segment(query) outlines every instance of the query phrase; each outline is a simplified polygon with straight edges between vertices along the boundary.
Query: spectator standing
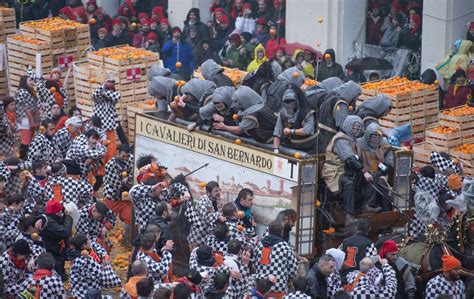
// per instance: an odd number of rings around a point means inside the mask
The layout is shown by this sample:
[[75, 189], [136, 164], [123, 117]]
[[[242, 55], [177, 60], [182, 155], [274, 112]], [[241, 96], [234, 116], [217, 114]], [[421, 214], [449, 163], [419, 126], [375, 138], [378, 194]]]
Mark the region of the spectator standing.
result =
[[193, 27], [197, 29], [199, 32], [199, 36], [204, 39], [208, 39], [210, 37], [209, 32], [209, 27], [205, 24], [201, 22], [200, 16], [200, 12], [199, 8], [193, 8], [195, 7], [191, 8], [187, 15], [186, 19], [184, 22], [183, 33], [185, 36], [189, 36], [189, 29]]
[[265, 45], [266, 54], [269, 59], [273, 59], [279, 46], [283, 46], [286, 45], [286, 40], [278, 34], [277, 28], [276, 27], [272, 25], [269, 30], [270, 38]]
[[141, 27], [138, 33], [135, 34], [133, 38], [133, 46], [137, 48], [143, 48], [147, 40], [147, 36], [150, 31], [150, 22], [147, 18], [143, 18], [140, 22]]
[[93, 43], [92, 43], [94, 50], [99, 50], [106, 47], [106, 38], [108, 33], [107, 29], [102, 27], [97, 32], [97, 38], [95, 39], [93, 39]]
[[159, 32], [158, 32], [162, 41], [166, 41], [171, 38], [171, 31], [170, 24], [167, 18], [161, 18], [160, 21], [159, 25], [160, 27]]
[[199, 65], [201, 65], [197, 63], [197, 59], [201, 50], [203, 38], [200, 31], [199, 31], [197, 27], [196, 27], [192, 25], [188, 28], [186, 36], [187, 40], [187, 41], [191, 47], [192, 51], [193, 58], [194, 64], [195, 66]]
[[166, 41], [163, 46], [162, 51], [164, 57], [163, 59], [165, 68], [170, 69], [172, 73], [177, 73], [187, 80], [188, 80], [194, 71], [194, 65], [192, 51], [191, 47], [182, 37], [182, 30], [178, 27], [174, 27], [172, 30], [172, 38]]
[[371, 9], [368, 13], [367, 24], [367, 28], [366, 43], [375, 45], [379, 44], [382, 37], [382, 33], [381, 28], [384, 22], [383, 18], [380, 14], [380, 3], [375, 2], [370, 5]]
[[112, 23], [112, 32], [110, 32], [105, 40], [105, 43], [106, 47], [111, 47], [119, 45], [128, 44], [130, 43], [130, 38], [126, 32], [124, 30], [121, 25], [121, 21], [118, 19], [114, 19]]
[[411, 50], [416, 51], [420, 49], [421, 45], [421, 17], [417, 14], [411, 14], [409, 18], [409, 22], [408, 27], [400, 32], [399, 37], [399, 41], [398, 46], [403, 48], [407, 48]]
[[229, 37], [229, 36], [233, 30], [233, 27], [232, 27], [228, 16], [224, 15], [222, 15], [218, 20], [218, 27], [214, 29], [213, 40], [213, 47], [214, 51], [218, 52], [223, 48]]
[[258, 41], [260, 43], [263, 45], [265, 45], [270, 38], [268, 27], [266, 21], [266, 19], [262, 17], [263, 18], [259, 18], [256, 20], [256, 24], [255, 37]]
[[333, 49], [327, 49], [323, 55], [324, 61], [319, 65], [319, 69], [317, 75], [317, 81], [321, 82], [322, 81], [328, 78], [333, 77], [337, 77], [341, 79], [342, 80], [346, 79], [345, 78], [344, 72], [342, 67], [340, 64], [336, 63], [336, 59], [335, 52]]
[[225, 51], [225, 55], [223, 59], [223, 65], [232, 68], [237, 68], [241, 70], [245, 70], [249, 62], [248, 59], [246, 49], [242, 45], [240, 35], [237, 33], [233, 33], [229, 38], [230, 45]]
[[391, 22], [387, 29], [385, 31], [382, 37], [380, 42], [380, 46], [387, 48], [397, 47], [397, 46], [399, 42], [399, 36], [402, 29], [402, 18], [400, 14], [395, 14], [394, 16], [390, 18]]
[[257, 70], [265, 61], [267, 61], [266, 51], [262, 44], [259, 44], [254, 50], [254, 56], [255, 56], [254, 60], [251, 61], [247, 68], [247, 72], [253, 72]]
[[256, 25], [256, 21], [252, 16], [252, 7], [251, 3], [245, 3], [242, 8], [242, 11], [241, 16], [238, 16], [235, 23], [236, 30], [240, 33], [244, 32], [248, 32], [253, 34], [255, 33]]
[[467, 77], [465, 71], [461, 69], [457, 69], [451, 78], [447, 93], [445, 97], [445, 109], [450, 108], [458, 106], [463, 105], [469, 100], [471, 100], [474, 96], [474, 86], [471, 82], [467, 80]]

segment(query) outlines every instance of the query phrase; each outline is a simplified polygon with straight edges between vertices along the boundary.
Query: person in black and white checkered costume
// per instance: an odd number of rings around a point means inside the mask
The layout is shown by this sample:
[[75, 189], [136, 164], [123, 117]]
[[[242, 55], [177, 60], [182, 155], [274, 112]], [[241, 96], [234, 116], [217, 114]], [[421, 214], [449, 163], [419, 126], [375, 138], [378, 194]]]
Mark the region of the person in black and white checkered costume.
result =
[[395, 271], [388, 263], [387, 259], [379, 259], [382, 269], [377, 271], [378, 275], [370, 275], [371, 271], [375, 266], [371, 258], [366, 258], [362, 259], [359, 265], [359, 271], [355, 271], [348, 274], [347, 281], [351, 289], [350, 294], [352, 298], [358, 299], [381, 298], [395, 298], [397, 290], [397, 281]]
[[35, 228], [39, 220], [41, 223], [40, 228], [45, 226], [47, 222], [47, 217], [44, 215], [40, 215], [39, 217], [35, 217], [30, 215], [21, 219], [18, 227], [21, 233], [17, 236], [16, 241], [22, 239], [28, 242], [31, 250], [31, 254], [27, 260], [34, 262], [38, 257], [41, 253], [45, 252], [45, 248], [41, 238], [37, 232], [39, 230]]
[[28, 153], [28, 159], [30, 163], [33, 163], [34, 161], [43, 160], [47, 162], [48, 164], [52, 164], [58, 156], [57, 157], [58, 152], [54, 145], [53, 141], [53, 137], [55, 132], [55, 126], [54, 121], [50, 119], [45, 119], [41, 124], [45, 129], [44, 133], [40, 132], [34, 137], [30, 145]]
[[155, 178], [150, 178], [145, 180], [143, 184], [138, 184], [131, 188], [129, 194], [131, 198], [134, 207], [135, 219], [135, 224], [140, 232], [144, 230], [146, 226], [149, 221], [155, 214], [155, 208], [157, 203], [163, 200], [161, 196], [162, 191], [166, 187], [165, 183], [160, 182]]
[[30, 78], [35, 82], [36, 86], [38, 101], [41, 111], [41, 121], [51, 117], [51, 109], [55, 101], [54, 96], [50, 89], [46, 85], [46, 79], [40, 76], [36, 75], [31, 67], [28, 67], [27, 72], [26, 70], [26, 75]]
[[460, 169], [458, 165], [451, 159], [450, 155], [446, 153], [432, 152], [431, 151], [430, 158], [430, 162], [433, 167], [438, 171], [443, 174], [448, 176], [449, 174], [453, 173], [460, 174]]
[[65, 159], [69, 148], [72, 144], [74, 139], [81, 133], [83, 126], [81, 118], [76, 116], [77, 117], [72, 117], [68, 119], [65, 123], [65, 127], [56, 132], [53, 138], [53, 142], [55, 147], [57, 151], [57, 156], [63, 159]]
[[102, 128], [107, 131], [116, 130], [119, 124], [119, 118], [115, 108], [116, 104], [120, 101], [121, 96], [119, 92], [115, 91], [115, 81], [109, 80], [102, 85], [97, 88], [94, 92], [92, 96], [94, 103], [93, 110], [93, 114], [97, 115], [101, 119], [102, 123]]
[[17, 237], [20, 233], [18, 226], [20, 222], [24, 215], [24, 211], [23, 207], [24, 203], [24, 200], [22, 196], [18, 194], [14, 195], [8, 196], [5, 203], [6, 207], [0, 212], [0, 238], [5, 247], [6, 248], [10, 248], [15, 242]]
[[76, 225], [76, 229], [77, 233], [82, 233], [88, 236], [89, 240], [95, 241], [99, 238], [105, 241], [105, 236], [107, 231], [113, 228], [115, 221], [115, 215], [108, 209], [104, 203], [100, 202], [95, 203], [86, 205], [81, 209], [78, 221]]
[[298, 262], [295, 251], [291, 247], [281, 236], [282, 232], [282, 225], [276, 221], [269, 224], [269, 235], [263, 238], [254, 251], [253, 259], [256, 275], [259, 277], [266, 277], [271, 274], [276, 276], [277, 281], [272, 287], [271, 291], [279, 293], [288, 293], [288, 281], [296, 276], [298, 268]]
[[6, 157], [14, 154], [15, 146], [17, 139], [17, 124], [15, 118], [11, 119], [9, 116], [13, 114], [6, 114], [9, 112], [15, 113], [15, 99], [12, 97], [5, 97], [0, 103], [4, 102], [3, 103], [3, 107], [0, 107], [0, 112], [2, 109], [6, 112], [2, 115], [0, 115], [0, 155]]
[[168, 273], [172, 260], [172, 256], [171, 252], [173, 248], [173, 241], [168, 240], [162, 250], [161, 256], [158, 255], [155, 248], [156, 238], [155, 234], [149, 233], [145, 233], [141, 238], [141, 245], [136, 257], [136, 260], [141, 260], [145, 262], [147, 266], [147, 270], [148, 276], [154, 280], [155, 285], [162, 283], [165, 279]]
[[[186, 215], [191, 225], [190, 232], [188, 238], [189, 243], [195, 246], [203, 245], [205, 242], [208, 235], [212, 234], [213, 225], [219, 217], [218, 202], [221, 202], [221, 190], [219, 185], [216, 181], [207, 182], [206, 189], [206, 194], [193, 203], [189, 205], [186, 211]], [[225, 221], [225, 217], [222, 217], [221, 221]]]
[[224, 255], [227, 253], [227, 249], [229, 241], [233, 239], [229, 236], [229, 230], [228, 226], [224, 223], [217, 221], [214, 227], [214, 229], [213, 234], [207, 236], [206, 241], [206, 245], [210, 247], [211, 248], [213, 252], [217, 252], [222, 255]]
[[459, 260], [452, 256], [443, 255], [442, 260], [443, 266], [442, 273], [436, 276], [429, 280], [427, 285], [425, 295], [426, 298], [438, 298], [439, 295], [450, 295], [454, 299], [462, 299], [467, 298], [466, 295], [464, 282], [461, 279], [460, 275], [460, 271], [462, 266]]
[[311, 299], [312, 297], [306, 294], [307, 292], [308, 286], [308, 282], [306, 278], [301, 276], [300, 276], [293, 278], [293, 283], [294, 291], [285, 296], [283, 299]]
[[32, 295], [34, 296], [38, 295], [37, 299], [38, 298], [66, 298], [66, 291], [64, 286], [59, 275], [54, 271], [54, 257], [50, 253], [42, 252], [36, 259], [37, 270], [35, 271], [34, 275], [27, 280], [26, 284]]
[[106, 154], [107, 148], [99, 142], [100, 138], [99, 134], [94, 130], [92, 129], [85, 132], [76, 138], [74, 140], [67, 152], [66, 157], [67, 160], [73, 160], [77, 162], [80, 166], [82, 173], [83, 179], [86, 179], [88, 172], [94, 167], [100, 167], [102, 162], [101, 160], [104, 156]]
[[5, 185], [4, 192], [5, 195], [8, 196], [16, 194], [21, 193], [20, 186], [21, 181], [20, 176], [21, 172], [25, 170], [31, 169], [31, 163], [22, 159], [14, 157], [8, 157], [3, 161], [9, 175]]
[[[28, 244], [25, 240], [19, 240], [14, 243], [12, 247], [4, 252], [3, 253], [0, 258], [0, 266], [3, 273], [4, 293], [3, 295], [12, 295], [16, 297], [19, 293], [26, 289], [27, 285], [26, 283], [29, 277], [26, 272], [27, 269], [25, 261], [27, 257], [31, 254], [31, 250]], [[14, 260], [17, 260], [16, 264]]]

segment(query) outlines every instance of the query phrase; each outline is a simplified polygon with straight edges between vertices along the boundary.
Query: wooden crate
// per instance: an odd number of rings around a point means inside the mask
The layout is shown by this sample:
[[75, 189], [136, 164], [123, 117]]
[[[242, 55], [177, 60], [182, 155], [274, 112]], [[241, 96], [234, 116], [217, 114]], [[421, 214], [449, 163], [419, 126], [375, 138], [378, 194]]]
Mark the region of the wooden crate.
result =
[[2, 98], [8, 95], [8, 89], [7, 74], [5, 70], [1, 71], [0, 72], [0, 98]]
[[7, 38], [7, 35], [14, 34], [16, 33], [16, 20], [15, 9], [13, 8], [7, 8], [1, 7], [0, 10], [0, 43], [5, 43]]
[[440, 111], [439, 119], [440, 121], [440, 125], [442, 125], [464, 129], [469, 128], [474, 128], [474, 113], [469, 115], [459, 116], [454, 116], [446, 114], [445, 112], [450, 111], [455, 111], [466, 106], [458, 106], [460, 107], [455, 107], [453, 108]]
[[462, 133], [460, 129], [454, 132], [450, 133], [442, 133], [434, 132], [433, 129], [435, 128], [431, 128], [426, 130], [425, 135], [426, 141], [447, 149], [459, 146], [462, 144]]
[[134, 103], [136, 104], [131, 104], [127, 105], [127, 112], [128, 132], [129, 142], [134, 143], [135, 133], [135, 117], [136, 113], [141, 113], [145, 112], [156, 111], [157, 109], [156, 105], [147, 104], [143, 103]]
[[431, 164], [430, 159], [431, 152], [434, 151], [438, 150], [435, 145], [431, 144], [427, 142], [424, 142], [416, 144], [413, 147], [413, 159], [416, 165], [420, 167], [424, 166], [429, 165]]
[[459, 151], [458, 148], [456, 148], [452, 150], [451, 154], [462, 161], [464, 171], [466, 176], [474, 177], [474, 153], [470, 154], [464, 153]]

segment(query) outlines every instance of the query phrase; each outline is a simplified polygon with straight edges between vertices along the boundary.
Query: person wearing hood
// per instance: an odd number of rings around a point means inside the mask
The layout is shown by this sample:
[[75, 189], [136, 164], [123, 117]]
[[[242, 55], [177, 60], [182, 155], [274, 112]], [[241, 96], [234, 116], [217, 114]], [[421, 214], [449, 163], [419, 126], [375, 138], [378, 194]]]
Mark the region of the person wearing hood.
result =
[[180, 96], [178, 101], [173, 104], [171, 101], [170, 105], [172, 110], [172, 114], [168, 119], [173, 122], [176, 117], [190, 121], [195, 121], [198, 119], [199, 111], [203, 104], [207, 100], [211, 97], [216, 87], [215, 83], [210, 81], [193, 78], [180, 88], [180, 92], [182, 95]]
[[229, 17], [226, 15], [222, 15], [217, 19], [218, 25], [218, 26], [213, 35], [213, 47], [214, 51], [219, 52], [224, 46], [233, 30], [233, 26], [231, 24]]
[[165, 42], [162, 49], [164, 66], [169, 69], [174, 73], [177, 73], [187, 80], [191, 77], [194, 71], [194, 66], [193, 55], [191, 47], [182, 37], [182, 33], [180, 27], [174, 27], [172, 30], [172, 38]]
[[249, 63], [249, 61], [246, 49], [242, 44], [240, 35], [237, 33], [233, 33], [229, 38], [230, 46], [226, 48], [222, 51], [223, 59], [223, 65], [230, 68], [237, 68], [244, 71]]
[[289, 84], [293, 84], [299, 87], [304, 83], [305, 77], [302, 71], [295, 67], [291, 67], [283, 72], [279, 75], [277, 80], [270, 85], [266, 91], [262, 91], [262, 95], [265, 99], [265, 105], [270, 108], [273, 113], [277, 115], [281, 109], [282, 105], [282, 98], [284, 93], [287, 89]]
[[388, 240], [383, 243], [379, 254], [382, 259], [387, 259], [388, 263], [394, 270], [396, 275], [397, 281], [397, 288], [396, 299], [404, 299], [402, 298], [414, 299], [416, 291], [416, 286], [414, 278], [412, 274], [411, 268], [407, 261], [401, 257], [397, 255], [399, 250], [397, 244], [392, 240]]
[[201, 66], [204, 62], [208, 60], [212, 60], [220, 64], [222, 63], [220, 58], [218, 54], [213, 51], [211, 41], [206, 39], [205, 39], [201, 41], [201, 46], [196, 57], [195, 56], [196, 66]]
[[285, 46], [287, 43], [285, 39], [286, 38], [281, 37], [278, 32], [276, 26], [272, 25], [269, 30], [270, 38], [265, 45], [266, 53], [267, 51], [267, 55], [270, 59], [274, 59], [275, 55], [277, 48], [281, 46]]
[[362, 71], [360, 67], [356, 66], [352, 67], [346, 67], [347, 72], [346, 81], [353, 81], [357, 83], [363, 83], [367, 82], [367, 80]]
[[187, 41], [191, 47], [193, 57], [194, 65], [197, 66], [198, 64], [197, 60], [202, 47], [202, 43], [203, 39], [201, 34], [197, 27], [193, 26], [189, 26], [188, 31], [187, 29], [186, 35]]
[[355, 202], [354, 179], [357, 174], [361, 175], [369, 182], [373, 181], [372, 175], [364, 169], [364, 165], [357, 155], [356, 146], [356, 142], [357, 138], [362, 137], [364, 132], [362, 119], [354, 115], [349, 115], [344, 121], [340, 132], [334, 135], [327, 146], [326, 151], [326, 159], [323, 166], [321, 174], [330, 192], [342, 195], [343, 205], [346, 215], [346, 226], [354, 221], [353, 216], [355, 212]]
[[213, 60], [211, 59], [207, 59], [201, 66], [201, 73], [203, 77], [207, 80], [212, 81], [218, 86], [216, 87], [229, 86], [234, 87], [234, 84], [231, 79], [224, 74], [224, 68]]
[[421, 46], [421, 17], [417, 14], [410, 14], [409, 20], [408, 27], [402, 30], [399, 35], [399, 39], [398, 46], [402, 48], [406, 48], [415, 51], [419, 50]]
[[283, 102], [273, 134], [273, 141], [274, 151], [278, 153], [282, 138], [283, 140], [283, 145], [295, 149], [302, 150], [309, 153], [316, 152], [317, 122], [314, 110], [311, 109], [307, 100], [303, 92], [296, 85], [290, 85], [283, 95], [282, 102]]
[[333, 49], [327, 49], [323, 55], [324, 59], [325, 60], [321, 63], [319, 65], [318, 73], [316, 74], [317, 80], [318, 81], [320, 82], [328, 78], [333, 77], [337, 77], [341, 79], [342, 80], [346, 79], [345, 78], [344, 72], [342, 67], [340, 64], [336, 63], [336, 59], [335, 52]]
[[328, 278], [335, 272], [335, 268], [336, 262], [334, 257], [328, 254], [324, 254], [319, 258], [318, 263], [313, 266], [308, 272], [307, 275], [309, 294], [312, 298], [321, 299], [325, 299], [329, 298], [328, 294], [331, 287], [328, 284]]
[[384, 49], [397, 47], [399, 43], [399, 39], [400, 33], [402, 30], [403, 21], [403, 17], [398, 13], [395, 13], [390, 19], [391, 22], [390, 25], [385, 31], [382, 37], [380, 42], [380, 46]]
[[255, 58], [248, 64], [247, 68], [247, 72], [253, 72], [257, 70], [267, 59], [265, 48], [261, 45], [263, 44], [259, 44], [254, 50], [254, 52]]
[[247, 32], [253, 34], [255, 33], [256, 25], [256, 19], [252, 17], [252, 4], [250, 3], [244, 3], [242, 9], [242, 14], [236, 18], [235, 26], [237, 31], [240, 33]]
[[335, 267], [333, 272], [327, 278], [327, 283], [329, 288], [328, 291], [328, 296], [333, 296], [337, 293], [343, 291], [342, 282], [340, 272], [342, 268], [344, 260], [346, 255], [344, 251], [335, 248], [331, 248], [326, 250], [326, 255], [329, 255], [333, 257], [335, 261]]
[[318, 85], [312, 86], [305, 90], [305, 94], [309, 103], [310, 107], [315, 111], [316, 115], [318, 115], [320, 106], [331, 92], [333, 90], [342, 85], [343, 81], [337, 77], [331, 77], [326, 79]]
[[296, 49], [293, 56], [293, 60], [296, 67], [301, 70], [306, 77], [313, 78], [315, 77], [314, 68], [312, 64], [305, 61], [305, 55], [304, 51], [297, 49]]
[[167, 68], [162, 67], [158, 64], [153, 64], [155, 65], [152, 65], [147, 74], [148, 80], [152, 80], [153, 78], [158, 76], [165, 77], [173, 79], [177, 81], [183, 80], [183, 78], [177, 74], [171, 72], [171, 70]]
[[232, 117], [234, 111], [235, 110], [231, 109], [232, 103], [232, 96], [235, 91], [235, 88], [227, 86], [217, 87], [211, 95], [206, 97], [203, 101], [203, 106], [199, 109], [199, 113], [198, 120], [187, 127], [189, 131], [193, 131], [195, 129], [200, 127], [204, 124], [210, 122], [210, 126], [209, 130], [211, 130], [214, 122], [222, 122], [227, 125], [231, 125], [235, 123]]
[[261, 95], [263, 95], [263, 92], [273, 83], [275, 79], [273, 67], [273, 62], [267, 61], [260, 65], [256, 71], [247, 74], [242, 81], [242, 85], [248, 86]]
[[318, 136], [318, 153], [324, 153], [327, 146], [332, 137], [340, 130], [344, 121], [355, 105], [356, 99], [361, 95], [361, 87], [356, 83], [350, 80], [349, 82], [342, 84], [331, 92], [319, 107], [318, 119], [320, 132]]
[[471, 82], [467, 80], [467, 75], [463, 69], [458, 69], [453, 75], [450, 80], [450, 84], [444, 100], [444, 108], [447, 109], [466, 104], [467, 101], [472, 102], [474, 95], [474, 86]]
[[180, 82], [174, 79], [174, 78], [162, 76], [154, 76], [150, 81], [148, 88], [148, 93], [152, 96], [158, 99], [165, 99], [168, 104], [171, 104], [175, 97], [178, 93], [180, 88], [178, 82]]
[[298, 262], [295, 251], [282, 237], [282, 224], [276, 221], [272, 221], [268, 227], [268, 235], [264, 237], [254, 250], [253, 260], [254, 260], [256, 276], [261, 277], [267, 276], [270, 273], [276, 277], [276, 281], [271, 288], [271, 293], [268, 297], [273, 296], [277, 298], [281, 298], [288, 293], [288, 281], [296, 276], [298, 267]]
[[251, 137], [261, 143], [270, 143], [273, 138], [273, 131], [275, 127], [277, 119], [275, 115], [268, 106], [266, 106], [262, 97], [252, 89], [246, 86], [241, 86], [236, 90], [232, 96], [232, 106], [237, 113], [236, 125], [227, 125], [223, 122], [216, 122], [213, 124], [213, 128], [219, 130], [224, 130], [232, 133], [236, 135], [246, 135]]
[[204, 39], [209, 39], [210, 35], [209, 34], [209, 29], [207, 25], [202, 22], [201, 21], [199, 8], [194, 7], [189, 10], [189, 11], [184, 22], [183, 33], [185, 36], [189, 36], [189, 28], [194, 27], [199, 31], [199, 35]]
[[[365, 171], [371, 174], [379, 190], [381, 189], [388, 192], [390, 188], [387, 181], [388, 175], [394, 167], [394, 159], [391, 147], [383, 137], [383, 132], [381, 127], [377, 123], [373, 123], [367, 126], [363, 137], [359, 138], [357, 141], [357, 155], [362, 161]], [[391, 208], [390, 198], [387, 198], [385, 194], [381, 194], [370, 184], [360, 183], [360, 187], [362, 188], [364, 195], [364, 202], [362, 206], [362, 212], [369, 212], [390, 211], [392, 207]], [[375, 208], [376, 204], [380, 206], [380, 208]]]
[[373, 123], [379, 123], [379, 119], [384, 117], [389, 114], [392, 108], [392, 101], [390, 97], [385, 94], [380, 94], [376, 96], [368, 99], [363, 102], [357, 109], [355, 115], [359, 116], [363, 121], [366, 128]]

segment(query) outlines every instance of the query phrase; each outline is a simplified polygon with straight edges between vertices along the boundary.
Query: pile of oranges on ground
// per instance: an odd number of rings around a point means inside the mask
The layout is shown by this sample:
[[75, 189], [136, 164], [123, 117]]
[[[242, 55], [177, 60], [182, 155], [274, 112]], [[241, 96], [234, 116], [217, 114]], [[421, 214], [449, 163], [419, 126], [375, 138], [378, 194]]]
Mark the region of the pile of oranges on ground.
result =
[[464, 106], [452, 108], [441, 111], [441, 113], [450, 116], [467, 116], [474, 115], [474, 107], [470, 107], [466, 105], [464, 105]]
[[432, 132], [444, 134], [448, 134], [456, 132], [460, 129], [458, 128], [446, 126], [439, 126], [431, 129], [430, 129]]
[[58, 17], [56, 18], [48, 18], [24, 23], [21, 25], [28, 27], [36, 28], [48, 31], [58, 31], [67, 29], [78, 28], [85, 26], [84, 24], [77, 22], [69, 20], [66, 20]]
[[92, 54], [109, 58], [115, 60], [139, 59], [142, 58], [155, 56], [156, 54], [152, 52], [146, 50], [128, 46], [122, 46], [124, 47], [104, 48], [90, 53]]

